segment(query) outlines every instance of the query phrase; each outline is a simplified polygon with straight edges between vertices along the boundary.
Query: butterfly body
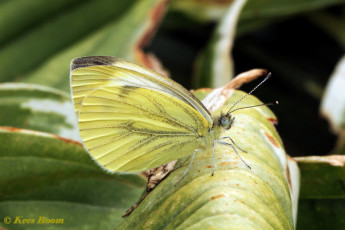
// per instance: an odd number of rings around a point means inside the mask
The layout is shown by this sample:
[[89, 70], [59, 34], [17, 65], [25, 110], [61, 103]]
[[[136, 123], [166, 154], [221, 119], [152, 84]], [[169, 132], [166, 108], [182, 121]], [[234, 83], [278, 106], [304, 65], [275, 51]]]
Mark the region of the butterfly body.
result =
[[172, 80], [147, 69], [118, 58], [102, 57], [86, 57], [74, 59], [71, 65], [71, 89], [76, 113], [78, 118], [80, 134], [86, 148], [97, 162], [110, 171], [125, 172], [141, 171], [157, 167], [163, 164], [192, 154], [197, 150], [207, 150], [214, 145], [214, 141], [218, 139], [222, 128], [229, 129], [234, 121], [230, 114], [223, 114], [213, 117], [200, 101], [180, 85]]

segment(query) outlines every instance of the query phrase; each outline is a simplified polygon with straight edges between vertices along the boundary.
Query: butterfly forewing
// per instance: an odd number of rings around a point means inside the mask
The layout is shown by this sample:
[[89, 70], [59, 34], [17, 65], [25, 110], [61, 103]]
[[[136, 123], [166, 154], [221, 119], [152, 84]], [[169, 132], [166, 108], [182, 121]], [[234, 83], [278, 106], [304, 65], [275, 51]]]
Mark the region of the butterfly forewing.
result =
[[[114, 83], [129, 86], [133, 86], [161, 91], [186, 103], [195, 109], [210, 123], [212, 123], [211, 115], [201, 102], [192, 94], [179, 84], [170, 79], [151, 70], [134, 64], [121, 59], [119, 59], [112, 57], [88, 57], [78, 58], [72, 61], [71, 67], [73, 72], [73, 77], [71, 80], [72, 89], [75, 94], [80, 96], [75, 102], [77, 105], [81, 98], [87, 94], [92, 90], [97, 88], [103, 85], [112, 84]], [[74, 69], [78, 69], [78, 71], [73, 71]]]

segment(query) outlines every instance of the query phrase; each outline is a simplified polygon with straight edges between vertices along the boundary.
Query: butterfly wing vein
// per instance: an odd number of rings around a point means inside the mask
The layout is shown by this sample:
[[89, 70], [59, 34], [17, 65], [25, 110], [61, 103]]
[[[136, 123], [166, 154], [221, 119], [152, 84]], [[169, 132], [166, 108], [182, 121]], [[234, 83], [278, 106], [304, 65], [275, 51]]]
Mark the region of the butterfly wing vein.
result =
[[80, 133], [85, 146], [97, 162], [109, 170], [127, 172], [144, 170], [155, 167], [184, 156], [192, 154], [195, 149], [200, 147], [202, 141], [211, 125], [207, 110], [203, 115], [198, 109], [204, 106], [194, 107], [192, 103], [182, 99], [190, 95], [173, 92], [167, 87], [166, 80], [156, 76], [153, 79], [142, 73], [113, 66], [94, 66], [73, 70], [71, 78], [72, 91], [75, 107], [79, 122]]

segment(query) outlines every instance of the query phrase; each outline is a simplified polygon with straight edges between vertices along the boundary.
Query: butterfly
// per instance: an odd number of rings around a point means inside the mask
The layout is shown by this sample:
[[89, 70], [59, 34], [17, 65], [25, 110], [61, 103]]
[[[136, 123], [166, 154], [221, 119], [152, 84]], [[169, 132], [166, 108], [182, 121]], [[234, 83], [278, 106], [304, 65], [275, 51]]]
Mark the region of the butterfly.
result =
[[264, 104], [233, 109], [242, 99], [248, 95], [269, 78], [270, 74], [248, 94], [236, 102], [227, 112], [214, 117], [195, 96], [179, 84], [172, 80], [151, 70], [118, 58], [106, 56], [91, 56], [73, 59], [71, 65], [71, 72], [70, 76], [71, 92], [75, 110], [78, 120], [80, 134], [85, 147], [98, 164], [111, 171], [122, 172], [136, 172], [154, 168], [171, 161], [192, 155], [190, 166], [193, 161], [195, 153], [209, 148], [213, 148], [212, 161], [214, 174], [214, 151], [216, 143], [227, 145], [233, 148], [242, 161], [250, 168], [237, 152], [235, 146], [242, 151], [230, 137], [220, 137], [222, 129], [229, 130], [235, 121], [231, 113], [239, 109], [248, 108], [264, 105]]

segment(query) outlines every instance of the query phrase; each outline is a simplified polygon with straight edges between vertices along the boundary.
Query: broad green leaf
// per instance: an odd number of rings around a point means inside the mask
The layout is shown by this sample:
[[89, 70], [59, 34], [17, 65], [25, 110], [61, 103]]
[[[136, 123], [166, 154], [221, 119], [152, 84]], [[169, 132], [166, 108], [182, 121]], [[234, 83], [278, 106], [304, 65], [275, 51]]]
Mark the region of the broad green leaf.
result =
[[174, 11], [178, 11], [182, 12], [196, 20], [203, 22], [206, 21], [215, 21], [220, 19], [225, 13], [227, 9], [232, 2], [233, 1], [214, 1], [210, 0], [206, 1], [190, 0], [173, 0], [171, 6], [171, 10]]
[[205, 49], [199, 55], [198, 59], [195, 64], [196, 65], [196, 69], [194, 77], [194, 87], [198, 88], [207, 86], [213, 88], [222, 86], [229, 82], [233, 77], [234, 72], [233, 67], [233, 63], [232, 59], [230, 55], [234, 40], [235, 36], [235, 30], [237, 25], [237, 21], [242, 9], [246, 2], [246, 0], [240, 0], [235, 2], [229, 6], [227, 11], [215, 30], [209, 43]]
[[[45, 133], [6, 127], [0, 127], [0, 217], [2, 221], [5, 216], [11, 217], [13, 222], [18, 217], [36, 219], [36, 224], [20, 225], [14, 223], [7, 225], [1, 222], [0, 227], [11, 229], [30, 229], [113, 229], [121, 219], [121, 216], [127, 208], [137, 201], [145, 183], [143, 179], [135, 175], [120, 175], [107, 173], [98, 166], [78, 142]], [[37, 224], [40, 216], [48, 218], [59, 218], [64, 220], [63, 225], [53, 224], [47, 225]]]
[[[215, 164], [216, 170], [214, 176], [211, 176], [212, 168], [211, 149], [197, 153], [192, 166], [185, 178], [175, 186], [174, 185], [186, 169], [190, 159], [181, 167], [173, 172], [151, 192], [132, 214], [123, 221], [117, 229], [249, 229], [294, 229], [293, 213], [291, 200], [289, 180], [299, 180], [298, 176], [294, 178], [290, 178], [287, 173], [289, 167], [282, 143], [271, 121], [276, 119], [272, 112], [265, 106], [250, 110], [241, 110], [234, 112], [235, 122], [231, 129], [221, 134], [221, 136], [231, 136], [238, 146], [245, 149], [247, 153], [239, 152], [246, 162], [250, 165], [251, 169], [247, 168], [236, 155], [231, 147], [217, 144], [215, 154]], [[203, 100], [208, 108], [216, 98], [226, 100], [220, 109], [216, 109], [215, 114], [224, 111], [244, 94], [243, 92], [224, 89], [216, 89]], [[261, 102], [251, 95], [240, 106], [244, 106], [256, 104]], [[195, 93], [201, 97], [204, 91]]]
[[299, 206], [299, 213], [297, 223], [298, 229], [343, 229], [345, 225], [345, 208], [345, 192], [344, 188], [345, 180], [345, 156], [341, 155], [333, 155], [329, 156], [325, 156], [297, 157], [296, 159], [301, 170], [301, 188]]
[[343, 230], [345, 225], [345, 203], [344, 199], [325, 199], [311, 200], [301, 199], [299, 202], [299, 214], [297, 222], [297, 229], [320, 230], [328, 229], [333, 230]]
[[[82, 39], [87, 36], [90, 32], [98, 29], [109, 22], [115, 15], [119, 17], [127, 7], [130, 8], [134, 1], [129, 1], [129, 4], [118, 3], [108, 0], [100, 1], [87, 1], [82, 4], [71, 4], [69, 10], [64, 13], [53, 15], [43, 23], [37, 24], [25, 33], [25, 32], [13, 40], [0, 50], [0, 61], [5, 68], [1, 69], [1, 81], [8, 81], [26, 73], [45, 62], [47, 58], [52, 57], [55, 53], [59, 53], [63, 49]], [[13, 14], [16, 14], [16, 8], [13, 8]], [[8, 2], [15, 4], [15, 1]], [[19, 64], [17, 60], [22, 60]], [[43, 7], [39, 10], [44, 11]], [[90, 15], [94, 15], [92, 18]]]
[[344, 3], [344, 0], [257, 0], [253, 1], [248, 1], [245, 7], [241, 16], [241, 20], [254, 20], [262, 18], [271, 18], [273, 21], [277, 17], [287, 16], [315, 10], [327, 7], [338, 4]]
[[0, 2], [0, 13], [1, 17], [0, 24], [0, 42], [1, 46], [6, 44], [6, 42], [10, 42], [10, 39], [15, 38], [15, 36], [20, 36], [20, 34], [29, 29], [37, 24], [43, 21], [41, 20], [47, 19], [58, 12], [68, 11], [72, 7], [83, 2], [82, 0], [66, 0], [52, 1], [47, 5], [45, 0], [33, 0], [29, 1], [17, 0], [12, 0], [10, 1], [6, 1]]
[[82, 4], [71, 4], [68, 10], [55, 15], [32, 28], [14, 39], [4, 47], [0, 48], [0, 61], [3, 67], [0, 71], [0, 81], [23, 81], [50, 86], [68, 91], [69, 89], [69, 66], [71, 59], [82, 56], [97, 55], [108, 55], [122, 57], [140, 63], [145, 64], [145, 57], [141, 49], [149, 40], [156, 26], [164, 12], [166, 0], [143, 0], [133, 1], [92, 0], [88, 1], [83, 1]]
[[336, 148], [336, 152], [341, 154], [345, 154], [345, 93], [344, 89], [345, 83], [345, 55], [338, 63], [327, 85], [326, 90], [323, 97], [320, 110], [323, 116], [327, 118], [331, 126], [333, 131], [339, 135], [337, 144]]
[[65, 138], [70, 138], [76, 140], [80, 140], [74, 109], [69, 95], [64, 92], [43, 86], [20, 83], [5, 83], [0, 85], [0, 126], [7, 126], [25, 129], [29, 129], [46, 132], [58, 135]]
[[345, 182], [345, 156], [341, 155], [332, 155], [328, 156], [318, 156], [296, 157], [298, 164], [301, 169], [301, 186], [300, 199], [345, 199], [345, 191], [343, 185]]
[[[270, 18], [276, 20], [277, 17], [287, 16], [313, 10], [327, 7], [345, 2], [344, 0], [259, 0], [250, 0], [244, 8], [243, 14], [241, 14], [241, 21], [252, 20], [256, 20], [264, 18]], [[227, 11], [227, 7], [237, 1], [219, 1], [209, 0], [205, 1], [193, 0], [176, 0], [172, 2], [171, 7], [173, 11], [178, 11], [183, 12], [194, 19], [201, 22], [212, 21], [219, 21]]]

